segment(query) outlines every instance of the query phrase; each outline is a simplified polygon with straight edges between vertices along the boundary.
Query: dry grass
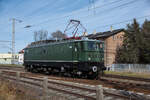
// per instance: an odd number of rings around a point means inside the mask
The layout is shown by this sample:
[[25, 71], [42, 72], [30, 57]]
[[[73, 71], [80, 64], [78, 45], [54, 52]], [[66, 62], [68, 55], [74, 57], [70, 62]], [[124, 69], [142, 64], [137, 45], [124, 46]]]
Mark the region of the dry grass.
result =
[[0, 99], [3, 100], [15, 100], [16, 96], [16, 94], [15, 89], [7, 85], [9, 84], [5, 83], [5, 84], [1, 82], [0, 85]]
[[37, 100], [30, 96], [27, 96], [24, 92], [20, 91], [17, 90], [11, 83], [7, 82], [0, 82], [0, 100]]
[[133, 77], [146, 78], [150, 78], [150, 73], [141, 73], [127, 72], [119, 72], [109, 71], [105, 71], [105, 74], [109, 74], [110, 76], [110, 74], [115, 75], [128, 76]]
[[[20, 85], [10, 82], [6, 81], [8, 82], [4, 81], [0, 81], [0, 100], [45, 100], [45, 96], [44, 98], [44, 95], [39, 96], [38, 92], [39, 91], [35, 89], [34, 91], [34, 89], [30, 87], [31, 88], [24, 86]], [[64, 100], [68, 100], [67, 97], [61, 96], [55, 95], [57, 94], [50, 93], [48, 98], [46, 100]]]

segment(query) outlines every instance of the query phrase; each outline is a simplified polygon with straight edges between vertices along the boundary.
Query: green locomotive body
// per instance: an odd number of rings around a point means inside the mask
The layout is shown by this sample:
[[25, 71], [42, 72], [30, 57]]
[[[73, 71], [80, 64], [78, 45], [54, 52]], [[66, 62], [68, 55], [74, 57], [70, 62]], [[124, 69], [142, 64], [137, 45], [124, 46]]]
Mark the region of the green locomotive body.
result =
[[25, 68], [29, 71], [34, 70], [39, 71], [43, 71], [53, 72], [54, 70], [61, 73], [69, 73], [72, 75], [77, 75], [81, 76], [82, 75], [86, 75], [97, 76], [99, 72], [105, 69], [104, 64], [104, 42], [96, 40], [66, 40], [64, 41], [47, 42], [31, 43], [33, 44], [26, 48], [25, 49], [24, 58], [24, 62]]

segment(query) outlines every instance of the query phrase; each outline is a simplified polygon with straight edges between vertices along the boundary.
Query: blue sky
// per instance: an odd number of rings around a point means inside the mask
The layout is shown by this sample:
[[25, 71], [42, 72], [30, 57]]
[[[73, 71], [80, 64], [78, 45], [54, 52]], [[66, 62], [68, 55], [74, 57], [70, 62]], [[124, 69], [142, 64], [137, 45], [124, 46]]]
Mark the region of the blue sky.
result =
[[[97, 32], [101, 32], [110, 30], [110, 26], [111, 24], [121, 22], [127, 20], [144, 16], [150, 15], [150, 4], [150, 0], [95, 0], [95, 10], [93, 9], [94, 5], [90, 5], [88, 0], [0, 0], [0, 40], [2, 40], [11, 41], [12, 31], [12, 23], [9, 19], [14, 18], [19, 19], [23, 21], [22, 23], [16, 23], [16, 52], [17, 52], [23, 48], [28, 44], [33, 41], [33, 37], [34, 31], [37, 31], [42, 29], [46, 30], [50, 33], [49, 34], [57, 30], [59, 30], [64, 31], [64, 30], [70, 19], [76, 19], [81, 21], [83, 25], [87, 28], [87, 31], [89, 34], [95, 31]], [[10, 43], [0, 43], [0, 53], [3, 53], [11, 51], [10, 48], [11, 48]], [[126, 28], [126, 24], [131, 22], [124, 22], [126, 23], [117, 24], [113, 25], [113, 29], [124, 28]], [[23, 28], [27, 25], [32, 25], [34, 26], [28, 29]], [[145, 20], [143, 19], [142, 19], [137, 20], [141, 23]], [[148, 17], [144, 17], [150, 20], [150, 16]]]

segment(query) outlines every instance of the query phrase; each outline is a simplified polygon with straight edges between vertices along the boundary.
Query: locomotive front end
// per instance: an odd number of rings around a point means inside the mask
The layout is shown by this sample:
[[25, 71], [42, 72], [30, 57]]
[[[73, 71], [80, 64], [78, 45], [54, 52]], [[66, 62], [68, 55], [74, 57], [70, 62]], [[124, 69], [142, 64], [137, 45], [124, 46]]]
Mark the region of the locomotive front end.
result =
[[91, 77], [97, 77], [101, 71], [105, 70], [104, 63], [104, 43], [103, 41], [93, 40], [90, 40], [86, 41], [82, 41], [81, 45], [82, 53], [81, 51], [80, 56], [79, 58], [81, 59], [79, 59], [82, 64], [79, 64], [80, 68], [84, 68], [83, 69], [86, 75], [90, 76]]

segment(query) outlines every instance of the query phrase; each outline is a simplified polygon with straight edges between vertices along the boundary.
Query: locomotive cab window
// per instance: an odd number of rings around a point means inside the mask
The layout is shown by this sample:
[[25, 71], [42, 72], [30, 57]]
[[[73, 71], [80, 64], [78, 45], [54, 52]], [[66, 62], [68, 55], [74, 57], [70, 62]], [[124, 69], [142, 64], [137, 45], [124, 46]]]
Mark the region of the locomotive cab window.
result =
[[95, 42], [91, 41], [89, 42], [87, 42], [87, 50], [91, 51], [95, 51], [99, 50], [99, 44]]

